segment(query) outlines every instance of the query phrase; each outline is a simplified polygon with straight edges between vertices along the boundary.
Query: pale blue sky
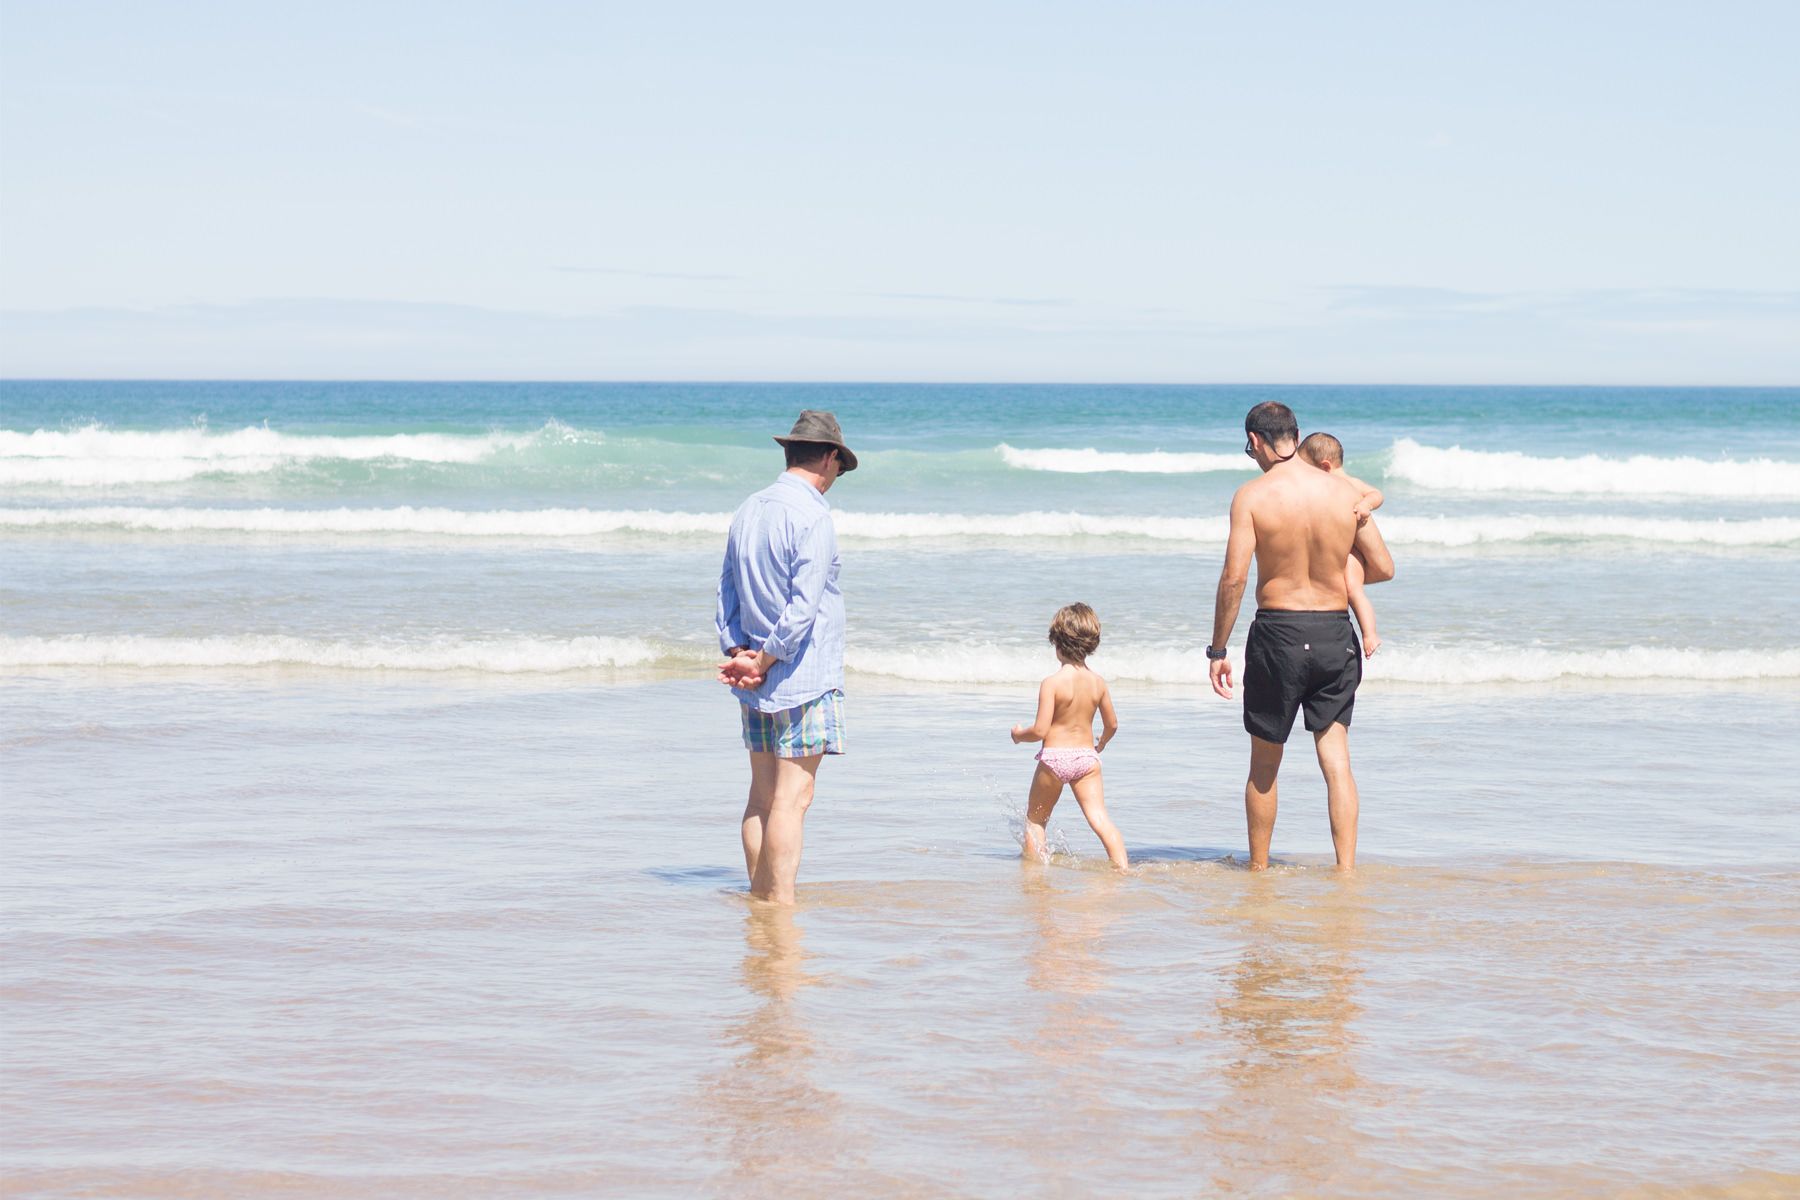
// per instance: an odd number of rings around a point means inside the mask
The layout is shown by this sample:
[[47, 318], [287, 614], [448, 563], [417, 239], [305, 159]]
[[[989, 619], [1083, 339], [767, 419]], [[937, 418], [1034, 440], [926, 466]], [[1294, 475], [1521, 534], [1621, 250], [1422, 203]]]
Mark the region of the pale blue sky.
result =
[[0, 373], [15, 376], [1800, 383], [1800, 76], [1796, 3], [1028, 3], [791, 4], [0, 2]]

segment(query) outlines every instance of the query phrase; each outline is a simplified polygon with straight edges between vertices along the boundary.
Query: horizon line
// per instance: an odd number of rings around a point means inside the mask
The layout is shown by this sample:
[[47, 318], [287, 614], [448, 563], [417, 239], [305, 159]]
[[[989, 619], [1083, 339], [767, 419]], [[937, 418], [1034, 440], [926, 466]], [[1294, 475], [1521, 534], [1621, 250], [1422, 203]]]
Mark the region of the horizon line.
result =
[[1397, 382], [1230, 380], [1221, 381], [1001, 379], [834, 379], [499, 377], [329, 376], [156, 376], [152, 375], [78, 376], [47, 375], [41, 376], [0, 376], [0, 385], [49, 383], [434, 384], [467, 385], [682, 386], [831, 387], [946, 387], [1231, 388], [1521, 388], [1675, 390], [1800, 390], [1800, 381], [1777, 383], [1466, 381]]

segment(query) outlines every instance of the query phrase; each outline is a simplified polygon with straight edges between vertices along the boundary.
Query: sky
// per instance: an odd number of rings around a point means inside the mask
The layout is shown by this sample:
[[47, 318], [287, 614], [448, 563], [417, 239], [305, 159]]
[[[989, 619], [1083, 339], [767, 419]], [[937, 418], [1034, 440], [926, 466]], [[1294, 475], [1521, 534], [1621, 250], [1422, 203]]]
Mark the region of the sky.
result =
[[8, 377], [1800, 384], [1800, 3], [1593, 2], [977, 3], [407, 3], [0, 0], [0, 374]]

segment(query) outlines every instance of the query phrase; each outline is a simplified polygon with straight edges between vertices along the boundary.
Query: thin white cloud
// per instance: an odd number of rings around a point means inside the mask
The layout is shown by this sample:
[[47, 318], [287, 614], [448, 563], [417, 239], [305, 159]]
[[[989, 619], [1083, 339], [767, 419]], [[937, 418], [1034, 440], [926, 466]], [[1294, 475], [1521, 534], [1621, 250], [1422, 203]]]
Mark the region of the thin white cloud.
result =
[[663, 271], [649, 271], [609, 267], [581, 266], [566, 266], [551, 267], [555, 272], [612, 276], [658, 280], [720, 282], [737, 281], [741, 276], [725, 274], [671, 272]]
[[1691, 288], [1585, 289], [1503, 292], [1483, 292], [1411, 286], [1351, 285], [1326, 289], [1331, 310], [1347, 314], [1413, 319], [1465, 318], [1484, 314], [1609, 319], [1722, 319], [1732, 316], [1800, 314], [1800, 290], [1759, 290]]
[[1073, 302], [1063, 298], [1051, 297], [977, 296], [955, 294], [903, 292], [872, 292], [858, 294], [873, 298], [918, 301], [978, 304], [1011, 307], [1068, 307]]

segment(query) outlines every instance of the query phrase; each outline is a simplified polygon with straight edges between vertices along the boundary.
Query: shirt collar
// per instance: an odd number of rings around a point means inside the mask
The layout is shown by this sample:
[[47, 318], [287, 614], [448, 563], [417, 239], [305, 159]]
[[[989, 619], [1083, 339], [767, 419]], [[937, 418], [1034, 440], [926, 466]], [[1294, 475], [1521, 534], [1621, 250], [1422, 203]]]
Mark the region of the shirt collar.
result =
[[784, 484], [798, 488], [805, 494], [811, 497], [824, 507], [829, 508], [829, 502], [821, 491], [811, 483], [792, 473], [784, 471], [778, 478], [777, 485]]

